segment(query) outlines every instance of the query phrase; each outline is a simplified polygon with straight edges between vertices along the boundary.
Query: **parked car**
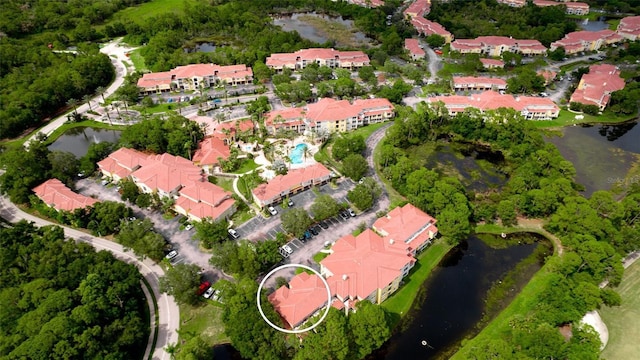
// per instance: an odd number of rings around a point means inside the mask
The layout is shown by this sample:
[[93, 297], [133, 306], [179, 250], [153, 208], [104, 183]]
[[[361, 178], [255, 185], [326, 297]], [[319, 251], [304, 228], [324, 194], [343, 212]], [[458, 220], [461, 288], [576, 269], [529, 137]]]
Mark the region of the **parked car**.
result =
[[313, 233], [313, 236], [317, 236], [319, 233], [315, 226], [309, 229], [309, 233], [310, 231], [312, 235]]
[[356, 215], [356, 213], [350, 208], [348, 209], [347, 210], [347, 211], [350, 217], [355, 217]]
[[201, 295], [206, 292], [209, 287], [210, 289], [211, 283], [208, 281], [204, 281], [206, 282], [201, 283], [197, 291], [197, 294], [200, 295]]
[[329, 228], [328, 224], [324, 221], [320, 221], [319, 224], [319, 226], [323, 229], [327, 229]]
[[342, 211], [341, 213], [340, 211], [340, 216], [343, 220], [347, 220], [350, 216], [348, 212], [344, 211]]
[[285, 244], [282, 248], [284, 249], [286, 253], [291, 254], [292, 254], [293, 251], [291, 247], [290, 246]]
[[235, 229], [230, 228], [228, 231], [229, 236], [233, 238], [234, 239], [238, 239], [239, 237], [239, 235]]
[[272, 215], [274, 216], [278, 214], [277, 210], [272, 206], [269, 206], [268, 208], [268, 212]]
[[294, 202], [290, 199], [288, 199], [287, 204], [289, 207], [290, 207], [294, 206]]
[[187, 226], [186, 224], [185, 231], [189, 231], [190, 230], [194, 227], [193, 224], [188, 224]]
[[178, 255], [178, 252], [175, 250], [173, 250], [169, 252], [165, 257], [165, 258], [170, 260], [174, 258]]
[[215, 290], [211, 287], [209, 287], [202, 296], [207, 299], [208, 299], [213, 295], [214, 291]]

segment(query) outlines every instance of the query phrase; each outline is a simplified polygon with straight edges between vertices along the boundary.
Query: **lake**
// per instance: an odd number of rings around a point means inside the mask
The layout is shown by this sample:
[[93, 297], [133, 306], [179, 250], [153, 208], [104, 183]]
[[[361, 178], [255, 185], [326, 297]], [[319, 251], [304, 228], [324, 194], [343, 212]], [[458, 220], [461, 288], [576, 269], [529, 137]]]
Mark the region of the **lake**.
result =
[[[294, 13], [290, 15], [285, 15], [279, 16], [273, 19], [273, 24], [279, 26], [285, 31], [297, 31], [302, 38], [321, 44], [330, 41], [336, 41], [336, 45], [346, 46], [348, 45], [367, 45], [372, 41], [364, 33], [356, 31], [352, 20], [346, 20], [341, 17], [336, 17], [313, 13]], [[308, 21], [309, 18], [315, 18], [328, 23], [335, 23], [336, 29], [331, 29], [335, 31], [327, 31], [315, 26]], [[346, 43], [340, 40], [343, 34], [343, 29], [351, 33], [351, 44]]]
[[626, 181], [627, 174], [640, 159], [640, 127], [637, 120], [619, 124], [608, 124], [580, 125], [562, 128], [562, 137], [555, 136], [547, 137], [546, 140], [556, 145], [564, 158], [572, 162], [576, 170], [576, 181], [585, 187], [584, 195], [588, 197], [596, 190], [610, 190], [614, 184]]
[[609, 24], [606, 22], [606, 18], [604, 17], [600, 17], [599, 19], [595, 21], [586, 19], [584, 20], [576, 20], [577, 24], [578, 22], [578, 26], [581, 30], [592, 31], [598, 31], [602, 30], [607, 29], [609, 28]]
[[67, 151], [72, 153], [79, 158], [83, 156], [87, 153], [90, 144], [101, 142], [118, 142], [121, 135], [121, 131], [86, 127], [79, 127], [68, 130], [47, 148], [52, 151], [56, 150], [63, 151]]

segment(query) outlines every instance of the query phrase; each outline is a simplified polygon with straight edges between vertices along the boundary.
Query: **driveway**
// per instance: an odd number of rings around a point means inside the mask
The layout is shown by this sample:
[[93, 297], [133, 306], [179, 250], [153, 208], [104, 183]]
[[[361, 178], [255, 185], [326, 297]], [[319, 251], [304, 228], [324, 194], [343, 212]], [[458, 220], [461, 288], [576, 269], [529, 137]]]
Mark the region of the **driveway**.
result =
[[[5, 219], [11, 222], [17, 222], [23, 219], [34, 223], [38, 226], [57, 225], [64, 230], [65, 236], [85, 242], [91, 245], [97, 250], [106, 250], [110, 252], [117, 258], [128, 263], [135, 265], [148, 282], [155, 296], [158, 307], [158, 333], [152, 359], [157, 360], [168, 360], [172, 357], [163, 349], [170, 344], [178, 343], [178, 332], [180, 320], [179, 309], [173, 297], [159, 291], [159, 278], [164, 275], [164, 271], [159, 265], [148, 259], [141, 261], [130, 251], [124, 251], [121, 245], [101, 238], [92, 236], [81, 231], [49, 222], [45, 220], [26, 213], [19, 209], [4, 197], [0, 197], [0, 215]], [[153, 343], [153, 334], [150, 335], [148, 347]]]
[[[135, 205], [125, 202], [127, 206], [131, 207], [134, 211], [135, 216], [140, 219], [148, 218], [154, 223], [154, 227], [157, 232], [163, 235], [165, 239], [172, 243], [179, 254], [174, 263], [188, 263], [198, 265], [204, 272], [204, 277], [209, 281], [214, 282], [222, 278], [228, 278], [219, 269], [215, 268], [208, 263], [211, 255], [202, 251], [199, 247], [199, 242], [190, 238], [195, 234], [195, 228], [188, 231], [180, 230], [179, 216], [169, 220], [164, 218], [161, 212], [142, 209]], [[80, 179], [76, 184], [77, 192], [84, 195], [94, 197], [100, 200], [105, 200], [123, 202], [115, 186], [104, 186], [99, 182], [92, 178]]]

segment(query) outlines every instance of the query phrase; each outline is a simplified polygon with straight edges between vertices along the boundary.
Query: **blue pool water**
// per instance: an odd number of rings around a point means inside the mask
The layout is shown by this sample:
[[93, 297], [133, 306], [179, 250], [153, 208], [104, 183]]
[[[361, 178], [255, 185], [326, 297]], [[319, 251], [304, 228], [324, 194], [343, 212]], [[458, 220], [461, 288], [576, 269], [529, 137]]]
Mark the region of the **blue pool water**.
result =
[[297, 145], [296, 146], [291, 152], [289, 156], [292, 164], [301, 164], [303, 161], [303, 156], [305, 148], [307, 148], [307, 144], [302, 143]]

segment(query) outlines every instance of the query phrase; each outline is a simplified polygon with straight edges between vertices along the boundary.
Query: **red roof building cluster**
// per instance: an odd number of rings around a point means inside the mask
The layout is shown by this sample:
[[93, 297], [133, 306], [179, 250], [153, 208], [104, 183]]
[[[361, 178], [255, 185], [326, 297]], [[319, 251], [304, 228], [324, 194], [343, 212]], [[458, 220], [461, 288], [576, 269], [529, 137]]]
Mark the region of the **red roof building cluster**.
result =
[[235, 202], [229, 193], [216, 185], [209, 183], [203, 174], [203, 170], [190, 161], [181, 157], [165, 153], [160, 155], [148, 155], [133, 149], [121, 148], [112, 153], [106, 158], [97, 164], [103, 175], [118, 181], [129, 177], [143, 193], [153, 193], [157, 192], [159, 196], [173, 198], [175, 201], [174, 210], [194, 220], [199, 221], [206, 217], [216, 220], [232, 215], [235, 210]]
[[[386, 216], [379, 219], [374, 223], [373, 230], [368, 229], [357, 236], [347, 235], [341, 238], [332, 246], [330, 255], [321, 261], [321, 274], [326, 278], [331, 296], [331, 306], [347, 311], [354, 308], [359, 301], [367, 300], [375, 304], [380, 304], [398, 289], [402, 280], [409, 272], [415, 262], [415, 254], [426, 247], [435, 237], [438, 231], [435, 225], [436, 220], [410, 204], [394, 209]], [[292, 278], [288, 287], [283, 286], [269, 296], [270, 301], [289, 327], [296, 328], [311, 316], [322, 311], [327, 304], [326, 288], [319, 276], [302, 273]]]
[[451, 43], [451, 50], [463, 53], [473, 53], [484, 54], [493, 57], [500, 57], [503, 52], [507, 52], [520, 53], [524, 55], [541, 55], [546, 53], [547, 49], [538, 40], [517, 39], [501, 36], [482, 36], [474, 39], [457, 39]]
[[221, 137], [210, 136], [202, 140], [199, 145], [193, 156], [193, 163], [203, 169], [209, 174], [211, 174], [214, 167], [219, 166], [219, 159], [225, 160], [229, 158], [230, 154], [230, 148]]
[[521, 113], [524, 118], [530, 120], [548, 120], [558, 117], [560, 109], [551, 99], [542, 97], [519, 96], [515, 97], [509, 94], [503, 94], [493, 91], [486, 91], [482, 93], [469, 96], [439, 96], [427, 98], [427, 103], [432, 104], [443, 103], [452, 117], [470, 108], [474, 108], [484, 112], [488, 110], [496, 110], [500, 108], [508, 108], [513, 109]]
[[74, 192], [58, 179], [54, 178], [48, 180], [36, 187], [32, 189], [37, 197], [49, 206], [59, 211], [66, 211], [71, 212], [77, 209], [81, 209], [86, 207], [91, 206], [97, 202], [95, 199]]
[[570, 98], [570, 102], [576, 102], [587, 105], [597, 105], [601, 111], [608, 105], [612, 92], [620, 90], [625, 87], [625, 80], [619, 76], [620, 72], [618, 68], [613, 65], [604, 64], [590, 66], [589, 73], [583, 75], [576, 89]]
[[352, 130], [368, 124], [376, 123], [391, 119], [394, 115], [394, 107], [389, 100], [384, 98], [358, 99], [351, 103], [346, 100], [338, 100], [330, 98], [323, 98], [318, 101], [299, 108], [290, 108], [272, 111], [265, 115], [265, 125], [268, 131], [273, 134], [281, 129], [293, 130], [301, 133], [306, 130], [333, 132], [342, 132]]
[[545, 80], [545, 86], [549, 84], [556, 78], [557, 74], [556, 72], [549, 70], [539, 70], [538, 72], [537, 70], [537, 75], [542, 76]]
[[621, 20], [617, 28], [617, 33], [628, 40], [635, 41], [640, 37], [640, 16], [629, 16], [631, 17], [626, 17]]
[[364, 66], [368, 66], [370, 62], [369, 58], [363, 51], [339, 51], [327, 48], [312, 48], [297, 51], [293, 53], [276, 53], [266, 58], [266, 64], [269, 68], [280, 71], [286, 68], [294, 70], [299, 70], [305, 68], [308, 64], [315, 63], [321, 66], [327, 66], [331, 68], [343, 68], [352, 70], [360, 68]]
[[403, 13], [404, 13], [405, 17], [415, 18], [419, 17], [423, 17], [425, 15], [429, 14], [431, 4], [430, 0], [417, 0], [412, 3], [405, 9]]
[[566, 13], [573, 15], [586, 15], [590, 13], [590, 8], [588, 4], [582, 2], [570, 1], [559, 1], [561, 2], [556, 1], [544, 0], [533, 0], [533, 4], [540, 7], [555, 6], [563, 5], [566, 6]]
[[287, 174], [283, 175], [279, 175], [265, 183], [258, 186], [252, 191], [255, 202], [262, 207], [265, 207], [278, 202], [288, 196], [308, 189], [314, 186], [327, 183], [332, 178], [332, 172], [321, 164], [319, 163], [303, 168], [289, 170]]
[[488, 77], [453, 77], [452, 82], [453, 91], [480, 90], [506, 90], [507, 86], [507, 83], [504, 79]]
[[527, 1], [528, 0], [497, 0], [497, 2], [502, 4], [507, 5], [511, 7], [523, 7], [526, 5]]
[[504, 68], [505, 63], [501, 60], [495, 59], [481, 58], [480, 61], [482, 64], [484, 68], [489, 69], [500, 68]]
[[431, 4], [430, 0], [416, 0], [403, 11], [405, 19], [408, 19], [416, 30], [420, 35], [427, 36], [435, 34], [443, 37], [446, 43], [450, 43], [453, 39], [453, 35], [441, 25], [435, 22], [425, 19], [425, 16], [429, 14]]
[[423, 60], [426, 54], [425, 52], [420, 45], [419, 41], [417, 39], [409, 38], [405, 40], [405, 48], [409, 53], [413, 61]]
[[193, 91], [197, 90], [201, 87], [207, 88], [220, 82], [231, 85], [235, 85], [249, 83], [253, 82], [253, 76], [252, 69], [244, 65], [236, 65], [222, 66], [214, 64], [193, 64], [177, 67], [168, 72], [152, 73], [145, 74], [138, 80], [137, 85], [140, 89], [142, 93], [156, 93], [169, 91], [173, 88], [181, 90], [188, 90]]
[[375, 8], [384, 5], [384, 0], [347, 0], [347, 2], [356, 5], [369, 8]]
[[568, 33], [561, 39], [550, 44], [550, 50], [554, 50], [561, 47], [565, 49], [565, 54], [574, 54], [585, 51], [597, 51], [602, 47], [608, 45], [621, 42], [624, 37], [611, 30], [606, 29], [598, 31], [579, 31]]

